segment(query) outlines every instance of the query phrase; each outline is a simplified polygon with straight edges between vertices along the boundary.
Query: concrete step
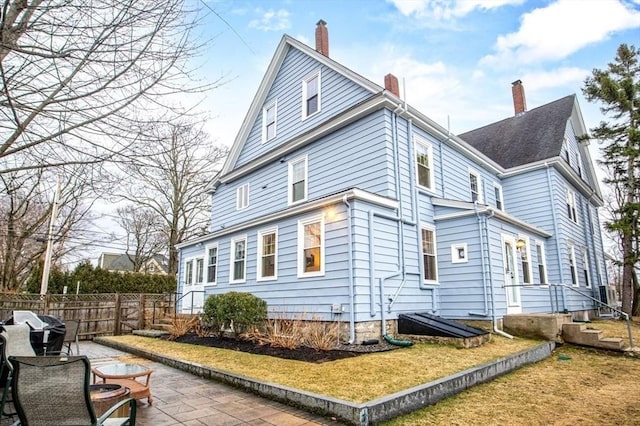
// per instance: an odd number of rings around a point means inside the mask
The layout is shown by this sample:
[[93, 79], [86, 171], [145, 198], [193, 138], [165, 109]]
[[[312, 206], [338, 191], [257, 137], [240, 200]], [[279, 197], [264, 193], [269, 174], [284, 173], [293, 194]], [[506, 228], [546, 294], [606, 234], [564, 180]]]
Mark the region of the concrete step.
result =
[[578, 345], [597, 348], [611, 350], [620, 351], [624, 351], [624, 340], [620, 338], [610, 338], [604, 337], [604, 333], [600, 330], [590, 328], [584, 323], [567, 323], [562, 326], [563, 337], [564, 341], [570, 343]]

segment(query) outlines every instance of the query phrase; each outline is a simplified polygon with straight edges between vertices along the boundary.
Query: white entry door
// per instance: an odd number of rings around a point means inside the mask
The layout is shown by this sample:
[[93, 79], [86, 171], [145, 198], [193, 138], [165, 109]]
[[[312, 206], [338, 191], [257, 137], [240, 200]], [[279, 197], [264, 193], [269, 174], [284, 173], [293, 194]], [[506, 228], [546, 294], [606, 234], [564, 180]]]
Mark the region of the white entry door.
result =
[[190, 314], [195, 313], [201, 313], [203, 309], [204, 299], [204, 258], [200, 257], [189, 259], [185, 262], [185, 283], [179, 302], [182, 313]]
[[520, 292], [516, 260], [516, 251], [515, 240], [510, 236], [503, 235], [504, 280], [505, 284], [507, 307], [507, 314], [521, 313], [522, 310]]

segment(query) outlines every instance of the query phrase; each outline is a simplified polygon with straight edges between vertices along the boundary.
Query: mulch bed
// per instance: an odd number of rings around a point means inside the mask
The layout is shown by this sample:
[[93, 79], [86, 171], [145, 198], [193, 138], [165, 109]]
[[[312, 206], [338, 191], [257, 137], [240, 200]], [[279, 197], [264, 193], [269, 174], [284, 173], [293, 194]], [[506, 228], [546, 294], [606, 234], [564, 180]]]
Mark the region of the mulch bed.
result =
[[251, 340], [241, 338], [225, 337], [200, 337], [194, 333], [189, 333], [185, 335], [171, 339], [172, 341], [244, 352], [249, 353], [315, 363], [319, 363], [353, 357], [368, 353], [392, 350], [399, 348], [384, 342], [380, 342], [372, 344], [353, 344], [351, 345], [339, 344], [336, 349], [325, 351], [320, 351], [309, 347], [301, 346], [295, 349], [289, 349], [280, 347], [276, 347], [266, 344], [259, 344]]

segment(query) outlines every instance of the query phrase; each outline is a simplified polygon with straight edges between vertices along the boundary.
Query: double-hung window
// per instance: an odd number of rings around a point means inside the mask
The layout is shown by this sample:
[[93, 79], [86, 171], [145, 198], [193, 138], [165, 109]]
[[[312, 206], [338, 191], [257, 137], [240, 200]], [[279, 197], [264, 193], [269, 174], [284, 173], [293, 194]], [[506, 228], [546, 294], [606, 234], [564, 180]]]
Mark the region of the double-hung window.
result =
[[193, 283], [193, 266], [194, 260], [190, 260], [185, 263], [185, 284], [188, 285], [192, 285]]
[[258, 280], [269, 280], [277, 278], [277, 229], [258, 231], [258, 256], [257, 260], [258, 272]]
[[577, 211], [576, 206], [576, 200], [575, 193], [571, 190], [567, 188], [566, 195], [567, 213], [569, 217], [574, 223], [578, 223]]
[[195, 271], [196, 275], [195, 280], [195, 284], [202, 284], [204, 279], [204, 260], [203, 258], [199, 258], [197, 259], [196, 260], [196, 269]]
[[288, 175], [288, 179], [289, 183], [288, 188], [288, 194], [289, 204], [293, 204], [307, 200], [308, 180], [308, 164], [307, 155], [293, 160], [289, 162]]
[[304, 119], [320, 111], [321, 105], [321, 88], [320, 84], [321, 78], [320, 70], [317, 70], [302, 81], [302, 118]]
[[317, 276], [324, 275], [324, 267], [325, 263], [324, 258], [325, 254], [324, 229], [324, 220], [321, 216], [298, 222], [298, 277]]
[[436, 245], [435, 229], [425, 226], [423, 226], [421, 230], [422, 238], [422, 251], [424, 272], [424, 276], [423, 278], [425, 282], [437, 282], [437, 268]]
[[237, 188], [236, 201], [236, 209], [241, 210], [247, 208], [249, 205], [249, 190], [250, 188], [249, 183], [246, 183]]
[[498, 210], [504, 211], [504, 205], [502, 191], [502, 187], [494, 182], [494, 189], [495, 205]]
[[432, 146], [424, 139], [414, 134], [414, 144], [417, 180], [417, 185], [423, 188], [433, 191], [434, 189], [434, 178]]
[[543, 243], [537, 242], [536, 245], [536, 250], [538, 270], [540, 283], [543, 284], [547, 284], [546, 261], [544, 247]]
[[583, 275], [585, 283], [586, 288], [591, 288], [590, 272], [588, 258], [588, 254], [586, 249], [584, 249], [582, 253], [583, 269]]
[[529, 242], [527, 238], [520, 239], [525, 243], [518, 249], [519, 251], [521, 266], [523, 273], [523, 284], [532, 284], [531, 271], [531, 265], [529, 251]]
[[231, 276], [230, 283], [240, 283], [246, 281], [246, 237], [238, 237], [231, 240]]
[[481, 178], [478, 172], [473, 170], [469, 170], [469, 184], [472, 202], [476, 202], [481, 203], [483, 202], [482, 196], [481, 183]]
[[207, 283], [217, 283], [218, 248], [217, 244], [216, 246], [211, 246], [207, 247]]
[[571, 243], [569, 246], [569, 264], [570, 268], [571, 282], [574, 286], [578, 286], [577, 266], [576, 265], [575, 251], [574, 247]]
[[276, 137], [277, 115], [277, 103], [278, 102], [274, 101], [263, 108], [263, 142], [266, 142]]

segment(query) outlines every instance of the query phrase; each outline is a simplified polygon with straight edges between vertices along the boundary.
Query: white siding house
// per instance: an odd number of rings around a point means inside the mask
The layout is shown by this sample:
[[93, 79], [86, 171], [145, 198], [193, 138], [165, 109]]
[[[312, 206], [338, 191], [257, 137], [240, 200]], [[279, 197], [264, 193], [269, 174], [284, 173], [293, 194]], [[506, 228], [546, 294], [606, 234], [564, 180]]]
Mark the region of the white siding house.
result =
[[[513, 83], [515, 116], [456, 137], [399, 98], [397, 78], [387, 75], [383, 88], [330, 59], [327, 51], [317, 51], [286, 35], [279, 44], [237, 136], [221, 174], [213, 184], [210, 234], [181, 244], [177, 292], [184, 294], [201, 287], [207, 295], [236, 291], [249, 292], [267, 301], [269, 312], [342, 322], [349, 343], [382, 336], [401, 313], [425, 312], [452, 319], [498, 321], [508, 313], [578, 311], [595, 308], [587, 296], [599, 298], [599, 286], [604, 284], [605, 267], [597, 208], [603, 205], [588, 150], [580, 138], [586, 131], [575, 95], [526, 111], [522, 83]], [[318, 22], [319, 34], [327, 31], [324, 21]], [[184, 311], [193, 308], [183, 301]]]

